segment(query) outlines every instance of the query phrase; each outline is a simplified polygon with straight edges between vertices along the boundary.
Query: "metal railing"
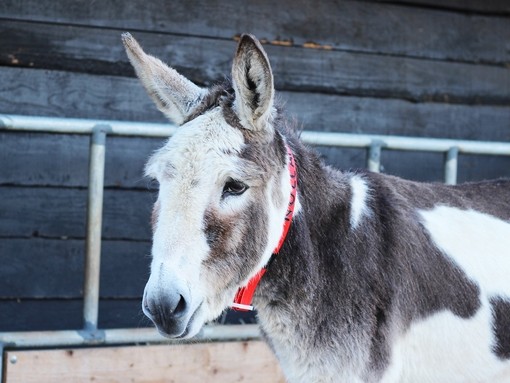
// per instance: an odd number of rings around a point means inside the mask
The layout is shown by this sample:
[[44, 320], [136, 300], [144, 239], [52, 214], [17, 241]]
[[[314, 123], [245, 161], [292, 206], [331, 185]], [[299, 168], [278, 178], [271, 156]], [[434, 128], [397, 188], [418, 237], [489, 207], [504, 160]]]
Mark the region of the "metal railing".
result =
[[[0, 355], [6, 349], [41, 347], [171, 342], [151, 328], [131, 329], [114, 329], [102, 330], [98, 328], [99, 283], [104, 176], [106, 141], [108, 135], [115, 136], [170, 137], [175, 131], [176, 127], [170, 124], [145, 123], [102, 120], [68, 119], [48, 117], [37, 117], [0, 114], [0, 131], [17, 131], [65, 134], [91, 135], [90, 148], [88, 195], [83, 315], [84, 328], [77, 330], [49, 331], [0, 332]], [[510, 156], [510, 143], [443, 139], [419, 138], [392, 136], [351, 134], [304, 131], [300, 136], [305, 143], [314, 145], [356, 148], [364, 148], [368, 150], [367, 169], [379, 173], [382, 150], [422, 151], [444, 153], [444, 181], [448, 184], [455, 184], [457, 179], [458, 154], [478, 154]], [[196, 338], [204, 340], [218, 340], [251, 339], [260, 336], [257, 325], [209, 325]], [[2, 375], [2, 364], [0, 364], [0, 378]]]

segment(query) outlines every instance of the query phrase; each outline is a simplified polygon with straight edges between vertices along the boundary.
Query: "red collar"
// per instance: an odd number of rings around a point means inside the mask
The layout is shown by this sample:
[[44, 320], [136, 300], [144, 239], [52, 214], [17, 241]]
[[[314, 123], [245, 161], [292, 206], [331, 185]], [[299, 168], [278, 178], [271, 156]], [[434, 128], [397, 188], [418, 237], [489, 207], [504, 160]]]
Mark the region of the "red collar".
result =
[[278, 244], [274, 250], [272, 255], [268, 263], [254, 276], [249, 280], [247, 284], [239, 289], [231, 306], [235, 311], [251, 311], [254, 309], [252, 305], [252, 299], [259, 282], [267, 270], [267, 268], [276, 255], [278, 254], [284, 242], [292, 221], [296, 199], [297, 187], [297, 169], [294, 157], [290, 147], [286, 145], [287, 152], [289, 160], [288, 163], [288, 168], [290, 175], [291, 192], [287, 211], [284, 222], [283, 231]]

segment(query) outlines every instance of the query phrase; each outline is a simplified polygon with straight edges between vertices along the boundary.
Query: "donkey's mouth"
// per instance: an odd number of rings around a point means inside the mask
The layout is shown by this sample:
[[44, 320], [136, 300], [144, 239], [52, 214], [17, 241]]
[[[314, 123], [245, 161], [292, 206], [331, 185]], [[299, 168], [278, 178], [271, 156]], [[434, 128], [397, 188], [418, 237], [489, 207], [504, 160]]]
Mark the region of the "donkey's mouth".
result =
[[168, 338], [175, 339], [182, 339], [189, 338], [197, 334], [201, 330], [203, 323], [197, 328], [195, 323], [199, 313], [202, 307], [203, 302], [201, 302], [190, 317], [187, 320], [183, 318], [182, 320], [174, 322], [171, 327], [165, 329], [161, 327], [156, 322], [156, 327], [159, 333], [164, 336]]

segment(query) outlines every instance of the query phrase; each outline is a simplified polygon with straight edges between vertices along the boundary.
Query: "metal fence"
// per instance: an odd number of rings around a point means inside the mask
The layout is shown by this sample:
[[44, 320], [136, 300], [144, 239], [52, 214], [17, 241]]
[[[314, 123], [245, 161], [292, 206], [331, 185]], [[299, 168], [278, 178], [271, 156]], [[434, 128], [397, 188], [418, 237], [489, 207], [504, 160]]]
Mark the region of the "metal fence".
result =
[[[83, 316], [84, 328], [75, 330], [16, 332], [0, 332], [0, 354], [3, 360], [4, 349], [69, 346], [171, 342], [151, 328], [131, 329], [112, 329], [102, 330], [98, 328], [99, 283], [102, 218], [106, 136], [170, 137], [175, 131], [176, 127], [170, 124], [145, 123], [102, 120], [70, 119], [0, 114], [0, 131], [34, 132], [62, 134], [82, 134], [91, 136], [90, 148], [85, 271]], [[307, 144], [337, 147], [364, 148], [368, 151], [367, 168], [372, 171], [378, 172], [380, 168], [381, 151], [389, 150], [439, 152], [445, 154], [444, 163], [444, 181], [448, 184], [455, 184], [457, 179], [458, 154], [477, 154], [510, 156], [510, 143], [390, 136], [335, 133], [304, 131], [301, 135], [302, 140]], [[205, 327], [197, 338], [203, 340], [225, 340], [258, 338], [259, 334], [257, 325], [211, 325]], [[2, 364], [0, 364], [0, 377], [2, 377]]]

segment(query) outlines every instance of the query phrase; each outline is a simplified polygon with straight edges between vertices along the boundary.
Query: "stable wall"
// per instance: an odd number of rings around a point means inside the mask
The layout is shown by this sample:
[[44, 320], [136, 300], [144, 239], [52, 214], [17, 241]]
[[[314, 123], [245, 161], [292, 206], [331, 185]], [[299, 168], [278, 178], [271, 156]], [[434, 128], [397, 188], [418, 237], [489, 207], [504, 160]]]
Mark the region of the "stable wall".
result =
[[[237, 37], [244, 32], [253, 33], [264, 42], [275, 74], [275, 84], [290, 116], [294, 116], [300, 128], [309, 130], [504, 141], [510, 141], [510, 7], [507, 1], [404, 0], [400, 1], [225, 1], [100, 1], [5, 0], [0, 3], [0, 113], [160, 122], [165, 121], [146, 95], [127, 60], [120, 39], [121, 32], [130, 31], [148, 52], [161, 58], [198, 84], [206, 86], [222, 80], [229, 73]], [[88, 152], [87, 136], [0, 132], [0, 331], [80, 328]], [[149, 325], [140, 310], [141, 295], [148, 273], [150, 246], [149, 212], [156, 195], [142, 175], [143, 165], [149, 154], [163, 143], [160, 139], [108, 137], [101, 276], [100, 327], [136, 327]], [[382, 171], [417, 180], [442, 181], [442, 156], [438, 154], [383, 152]], [[510, 176], [510, 159], [476, 156], [460, 156], [459, 181]], [[345, 169], [364, 167], [367, 154], [361, 150], [320, 149], [327, 162]]]

